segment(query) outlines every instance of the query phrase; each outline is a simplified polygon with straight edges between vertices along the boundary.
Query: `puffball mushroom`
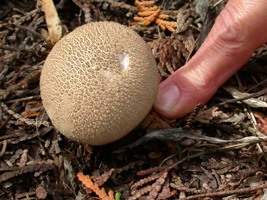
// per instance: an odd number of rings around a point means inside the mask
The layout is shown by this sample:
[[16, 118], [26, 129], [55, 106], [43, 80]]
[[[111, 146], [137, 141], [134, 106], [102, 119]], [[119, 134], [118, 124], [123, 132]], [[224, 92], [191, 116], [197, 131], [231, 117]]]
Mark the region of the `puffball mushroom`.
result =
[[127, 134], [141, 122], [150, 110], [157, 93], [159, 78], [157, 66], [150, 49], [143, 39], [135, 32], [125, 26], [112, 22], [93, 22], [77, 28], [72, 32], [60, 40], [53, 48], [46, 60], [42, 70], [40, 81], [40, 88], [43, 105], [54, 126], [64, 135], [70, 139], [92, 145], [103, 145], [118, 140]]

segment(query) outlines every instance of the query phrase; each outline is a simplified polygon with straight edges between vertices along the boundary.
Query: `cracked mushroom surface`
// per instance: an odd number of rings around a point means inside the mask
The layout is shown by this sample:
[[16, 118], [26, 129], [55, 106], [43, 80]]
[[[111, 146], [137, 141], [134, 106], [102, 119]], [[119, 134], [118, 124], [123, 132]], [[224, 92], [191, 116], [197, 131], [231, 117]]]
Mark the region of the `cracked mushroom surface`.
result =
[[93, 145], [103, 145], [118, 140], [127, 134], [141, 122], [150, 110], [156, 96], [159, 82], [159, 77], [156, 63], [150, 49], [143, 39], [135, 32], [125, 26], [112, 22], [93, 22], [77, 28], [59, 41], [53, 48], [46, 60], [41, 74], [40, 83], [41, 94], [43, 105], [56, 129], [68, 138], [76, 141]]

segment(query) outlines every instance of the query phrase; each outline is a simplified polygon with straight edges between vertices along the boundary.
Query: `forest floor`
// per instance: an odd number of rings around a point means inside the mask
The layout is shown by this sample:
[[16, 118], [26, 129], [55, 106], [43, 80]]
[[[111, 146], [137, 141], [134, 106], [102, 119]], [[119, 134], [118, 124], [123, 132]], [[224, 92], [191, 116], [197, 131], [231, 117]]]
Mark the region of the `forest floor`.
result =
[[[246, 65], [225, 83], [205, 106], [197, 105], [193, 113], [181, 119], [167, 121], [152, 110], [140, 125], [125, 137], [118, 141], [107, 145], [94, 147], [71, 141], [56, 131], [43, 108], [40, 96], [39, 79], [44, 62], [53, 45], [50, 41], [41, 0], [27, 0], [21, 1], [11, 0], [0, 1], [0, 199], [59, 199], [173, 199], [224, 200], [237, 199], [254, 200], [267, 199], [264, 193], [267, 186], [267, 145], [265, 136], [267, 132], [267, 46], [265, 45], [256, 51]], [[160, 0], [147, 7], [156, 6], [161, 14], [168, 15], [168, 19], [156, 23], [155, 19], [149, 18], [150, 25], [144, 26], [144, 22], [136, 22], [139, 10], [135, 5], [133, 0], [63, 0], [55, 2], [64, 35], [85, 23], [104, 20], [117, 22], [130, 27], [140, 34], [150, 46], [155, 57], [163, 80], [185, 64], [194, 54], [204, 40], [216, 16], [223, 7], [224, 2], [215, 7], [206, 3], [194, 5], [191, 1]]]

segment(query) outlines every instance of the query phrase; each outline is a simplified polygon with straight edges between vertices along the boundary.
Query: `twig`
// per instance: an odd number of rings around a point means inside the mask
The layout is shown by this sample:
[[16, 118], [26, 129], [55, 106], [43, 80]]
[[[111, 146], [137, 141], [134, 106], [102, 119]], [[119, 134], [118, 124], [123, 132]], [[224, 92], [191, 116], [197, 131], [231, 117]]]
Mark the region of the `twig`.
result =
[[255, 143], [241, 143], [239, 144], [231, 145], [219, 148], [213, 149], [211, 149], [198, 153], [188, 156], [180, 160], [171, 166], [170, 168], [173, 168], [187, 160], [189, 160], [193, 158], [199, 157], [203, 155], [214, 153], [229, 151], [234, 150], [240, 149], [251, 145]]
[[3, 143], [2, 149], [0, 153], [0, 158], [3, 156], [6, 150], [7, 144], [7, 140], [4, 140]]
[[113, 0], [90, 0], [90, 2], [102, 3], [105, 2], [110, 3], [110, 7], [119, 8], [125, 9], [130, 11], [131, 12], [135, 13], [138, 12], [138, 8], [134, 6], [132, 6], [123, 2], [117, 2]]
[[186, 129], [190, 129], [190, 128], [193, 123], [194, 121], [195, 123], [195, 118], [199, 113], [203, 105], [201, 103], [197, 103], [199, 104], [195, 105], [193, 112], [190, 114], [188, 119], [187, 120], [186, 124], [184, 128]]
[[262, 81], [253, 87], [246, 91], [247, 92], [249, 92], [261, 85], [265, 83], [266, 81], [267, 83], [267, 79], [266, 79]]
[[261, 96], [265, 94], [267, 94], [267, 88], [265, 89], [264, 89], [256, 93], [246, 96], [247, 97], [233, 99], [227, 100], [216, 105], [214, 106], [217, 107], [222, 106], [226, 104], [232, 103], [236, 103], [238, 101], [242, 101], [248, 99], [257, 97]]
[[192, 54], [195, 49], [200, 36], [198, 36], [193, 45], [193, 46], [190, 51], [187, 58], [186, 59], [186, 64], [188, 62]]
[[16, 11], [24, 15], [25, 15], [28, 14], [23, 11], [17, 8], [13, 8], [13, 11]]
[[[16, 113], [12, 110], [9, 109], [6, 104], [2, 103], [0, 103], [0, 105], [3, 109], [6, 112], [11, 115], [18, 120], [30, 126], [35, 126], [36, 123], [35, 120], [30, 119], [26, 119], [21, 116], [20, 114]], [[43, 122], [39, 122], [38, 125], [39, 126], [43, 125], [47, 127], [51, 127], [48, 121], [41, 121]]]
[[23, 98], [10, 100], [8, 101], [4, 101], [4, 103], [13, 103], [17, 101], [20, 102], [26, 101], [34, 99], [39, 99], [40, 97], [40, 95], [36, 95], [36, 96], [25, 97]]
[[44, 40], [44, 37], [40, 34], [38, 33], [34, 30], [28, 27], [23, 26], [14, 24], [12, 25], [18, 28], [26, 30], [37, 36], [42, 40]]
[[254, 186], [256, 187], [245, 188], [241, 189], [233, 190], [218, 192], [214, 192], [205, 194], [201, 194], [187, 197], [185, 198], [180, 199], [182, 200], [190, 200], [203, 198], [208, 197], [216, 197], [227, 196], [235, 194], [241, 194], [248, 193], [258, 190], [263, 189], [267, 187], [267, 184], [262, 184], [264, 185]]
[[89, 0], [83, 0], [90, 8], [91, 9], [97, 14], [102, 21], [106, 21], [105, 17], [104, 16], [94, 5], [89, 2]]
[[0, 130], [4, 128], [4, 127], [11, 118], [13, 116], [11, 115], [10, 114], [0, 127]]
[[0, 45], [0, 49], [8, 50], [13, 51], [17, 51], [17, 48], [8, 47], [6, 46]]
[[1, 73], [0, 71], [0, 83], [1, 85], [2, 81], [7, 73], [9, 69], [9, 66], [7, 65], [2, 64], [4, 63], [0, 63], [0, 68], [1, 66], [3, 70], [2, 71]]

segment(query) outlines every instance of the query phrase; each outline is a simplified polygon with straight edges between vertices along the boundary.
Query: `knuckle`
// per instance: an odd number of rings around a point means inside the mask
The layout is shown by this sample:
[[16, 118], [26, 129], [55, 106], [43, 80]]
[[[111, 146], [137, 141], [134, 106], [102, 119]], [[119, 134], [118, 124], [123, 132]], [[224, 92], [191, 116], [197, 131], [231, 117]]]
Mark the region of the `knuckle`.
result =
[[195, 80], [196, 84], [196, 86], [197, 90], [202, 91], [208, 90], [209, 89], [213, 87], [214, 87], [214, 80], [209, 74], [205, 74], [203, 75], [199, 74], [196, 78]]
[[232, 9], [227, 8], [229, 9], [224, 9], [221, 14], [217, 17], [216, 22], [216, 26], [215, 31], [217, 32], [215, 40], [215, 43], [218, 47], [223, 48], [227, 47], [229, 49], [229, 53], [233, 53], [246, 45], [249, 32], [249, 31], [246, 26], [246, 25], [243, 21], [242, 14], [239, 13], [232, 8]]

